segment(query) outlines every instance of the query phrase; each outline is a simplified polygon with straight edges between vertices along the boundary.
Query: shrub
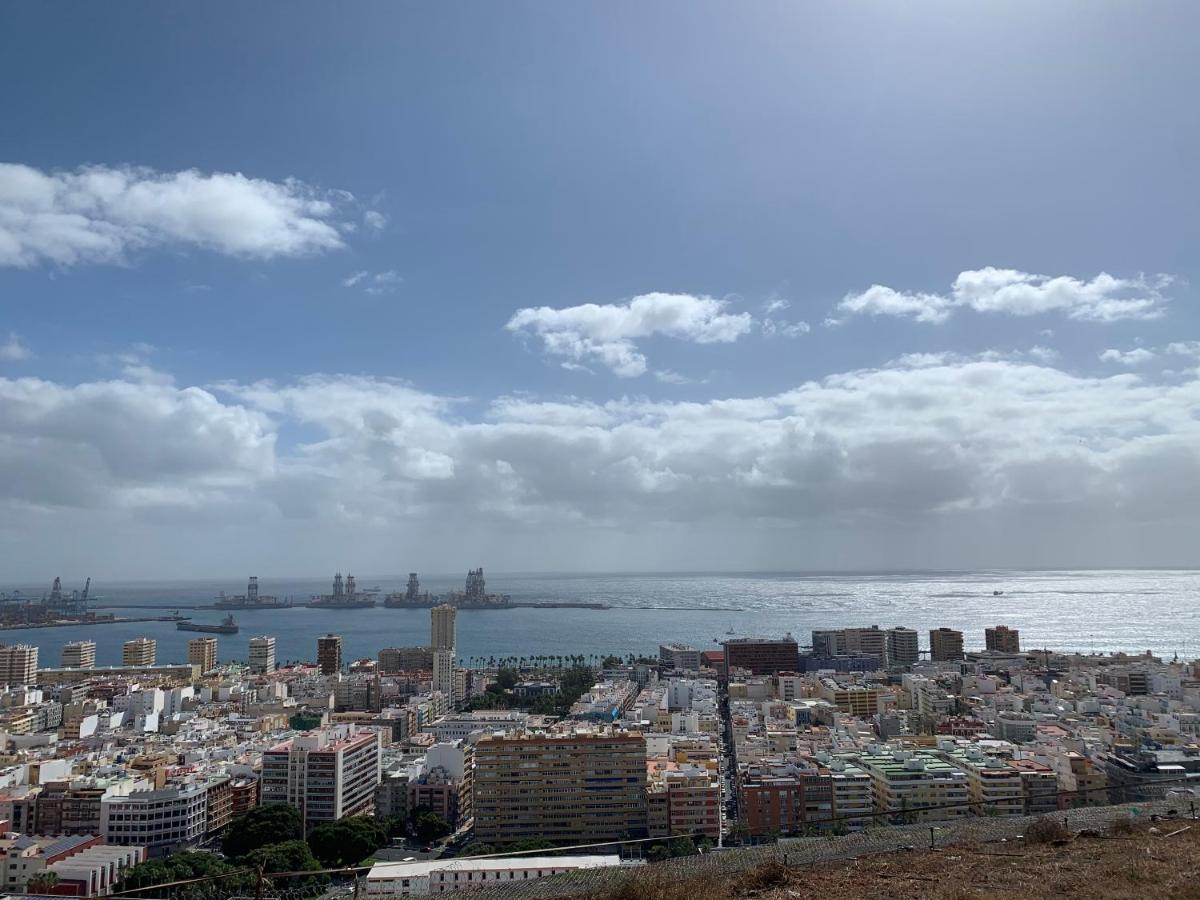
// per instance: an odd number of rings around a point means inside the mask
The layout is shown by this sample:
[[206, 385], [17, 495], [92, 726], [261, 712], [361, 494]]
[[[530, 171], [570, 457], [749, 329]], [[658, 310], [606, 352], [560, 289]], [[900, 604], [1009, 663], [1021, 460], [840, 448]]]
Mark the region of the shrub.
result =
[[1026, 828], [1024, 838], [1027, 843], [1036, 844], [1044, 844], [1070, 840], [1073, 834], [1068, 829], [1059, 819], [1048, 816], [1044, 816], [1037, 819]]

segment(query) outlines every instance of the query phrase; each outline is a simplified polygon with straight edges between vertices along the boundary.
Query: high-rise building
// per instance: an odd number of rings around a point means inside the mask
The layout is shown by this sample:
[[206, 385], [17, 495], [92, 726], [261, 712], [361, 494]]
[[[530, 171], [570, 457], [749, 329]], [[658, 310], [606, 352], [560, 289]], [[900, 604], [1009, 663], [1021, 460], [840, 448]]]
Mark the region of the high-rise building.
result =
[[317, 639], [317, 659], [320, 672], [324, 675], [331, 675], [340, 672], [342, 665], [342, 639], [340, 635], [328, 634]]
[[503, 843], [529, 838], [542, 838], [557, 842], [583, 843], [643, 836], [647, 830], [645, 737], [638, 732], [578, 731], [569, 734], [527, 733], [508, 735], [488, 734], [478, 740], [474, 752], [473, 814], [476, 839], [484, 843]]
[[431, 649], [436, 650], [453, 650], [456, 645], [456, 608], [448, 604], [443, 604], [431, 608]]
[[888, 632], [883, 631], [876, 625], [864, 628], [851, 628], [831, 630], [813, 630], [812, 635], [812, 656], [825, 659], [844, 656], [871, 657], [876, 658], [881, 666], [888, 666]]
[[432, 687], [434, 691], [440, 691], [452, 705], [458, 700], [455, 674], [456, 664], [456, 609], [447, 603], [431, 608], [431, 645], [433, 656], [433, 672]]
[[156, 640], [144, 637], [124, 642], [122, 654], [122, 664], [127, 667], [144, 667], [156, 665]]
[[735, 668], [745, 669], [756, 675], [769, 675], [784, 671], [796, 671], [799, 664], [798, 644], [790, 634], [781, 639], [735, 638], [724, 643], [726, 673]]
[[350, 816], [368, 814], [373, 811], [375, 791], [381, 780], [382, 731], [349, 724], [329, 726], [305, 733], [265, 751], [262, 756], [261, 803], [285, 803], [299, 810], [306, 827]]
[[919, 637], [917, 631], [904, 627], [896, 627], [886, 631], [886, 645], [888, 665], [898, 667], [910, 667], [919, 661]]
[[1019, 638], [1019, 631], [1003, 625], [985, 628], [985, 645], [987, 650], [1005, 653], [1020, 653]]
[[79, 640], [65, 644], [62, 651], [61, 664], [63, 668], [94, 668], [96, 660], [96, 646], [93, 640]]
[[187, 659], [190, 664], [198, 666], [201, 674], [211, 671], [216, 668], [217, 660], [217, 638], [203, 637], [189, 640], [187, 646]]
[[940, 627], [929, 631], [930, 649], [930, 660], [935, 661], [958, 661], [963, 659], [963, 632], [944, 627]]
[[276, 656], [275, 649], [276, 641], [274, 637], [264, 635], [251, 638], [249, 642], [249, 663], [250, 671], [255, 674], [268, 674], [274, 671], [276, 666]]
[[38, 655], [38, 647], [29, 645], [20, 644], [16, 645], [0, 645], [0, 682], [10, 685], [30, 685], [35, 683], [37, 675]]

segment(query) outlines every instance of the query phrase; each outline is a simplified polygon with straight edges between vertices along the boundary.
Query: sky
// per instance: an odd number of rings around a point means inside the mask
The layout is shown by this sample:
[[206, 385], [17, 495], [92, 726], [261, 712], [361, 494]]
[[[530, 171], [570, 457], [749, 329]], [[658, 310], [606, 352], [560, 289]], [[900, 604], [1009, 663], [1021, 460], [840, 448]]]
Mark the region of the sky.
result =
[[1194, 566], [1200, 513], [1200, 117], [1194, 2], [618, 3], [5, 4], [0, 10], [0, 571], [10, 579], [146, 578], [466, 571], [809, 570], [917, 568]]

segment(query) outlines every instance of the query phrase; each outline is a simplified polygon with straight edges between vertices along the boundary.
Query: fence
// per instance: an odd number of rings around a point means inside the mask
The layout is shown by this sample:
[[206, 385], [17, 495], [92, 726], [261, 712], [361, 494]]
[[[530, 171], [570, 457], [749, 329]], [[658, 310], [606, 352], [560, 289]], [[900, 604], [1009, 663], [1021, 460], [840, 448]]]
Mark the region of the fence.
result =
[[[727, 848], [635, 867], [581, 870], [575, 873], [476, 888], [469, 893], [472, 900], [557, 898], [585, 896], [617, 887], [630, 879], [654, 878], [663, 880], [731, 876], [774, 861], [794, 868], [882, 853], [1017, 838], [1041, 815], [998, 817], [979, 812], [993, 803], [1010, 803], [1012, 797], [994, 801], [970, 801], [829, 818], [807, 824], [832, 826], [874, 819], [881, 825], [842, 836], [790, 837], [753, 847]], [[116, 900], [357, 900], [366, 895], [365, 879], [369, 866], [311, 871], [268, 873], [246, 868], [186, 880], [120, 889], [111, 895]], [[1089, 790], [1018, 795], [1027, 800], [1082, 799], [1093, 793], [1120, 800], [1123, 794], [1136, 802], [1058, 810], [1049, 814], [1073, 831], [1106, 829], [1113, 821], [1157, 817], [1197, 816], [1197, 801], [1189, 787], [1198, 781], [1187, 777], [1126, 786], [1109, 785]], [[647, 845], [663, 839], [641, 839], [602, 844], [489, 855], [508, 859], [568, 852], [640, 854]], [[935, 818], [945, 811], [975, 812], [952, 824], [936, 823], [886, 824], [900, 818]], [[39, 895], [7, 895], [33, 898]]]
[[[544, 898], [586, 897], [619, 888], [630, 881], [645, 881], [651, 871], [655, 880], [714, 879], [736, 875], [771, 862], [780, 862], [792, 869], [910, 849], [916, 850], [1017, 839], [1041, 815], [1007, 818], [973, 817], [953, 825], [919, 824], [872, 828], [844, 836], [785, 838], [771, 845], [715, 851], [673, 859], [634, 869], [592, 869], [525, 882], [507, 884], [476, 890], [467, 895], [473, 900], [540, 900]], [[1157, 801], [1065, 810], [1052, 814], [1071, 831], [1104, 830], [1119, 820], [1151, 821], [1153, 817], [1194, 817], [1195, 812], [1190, 802]]]

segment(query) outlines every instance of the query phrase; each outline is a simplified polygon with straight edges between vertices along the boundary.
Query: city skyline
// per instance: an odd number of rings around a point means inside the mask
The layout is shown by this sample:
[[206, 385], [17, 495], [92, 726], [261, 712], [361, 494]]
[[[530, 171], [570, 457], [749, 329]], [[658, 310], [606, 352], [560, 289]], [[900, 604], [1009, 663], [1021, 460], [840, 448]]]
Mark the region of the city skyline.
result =
[[41, 4], [4, 10], [0, 88], [11, 127], [0, 164], [0, 563], [21, 581], [71, 574], [106, 580], [210, 577], [221, 572], [453, 571], [471, 563], [497, 571], [803, 571], [1196, 566], [1191, 535], [1200, 524], [1200, 276], [1193, 250], [1200, 123], [1190, 89], [1200, 71], [1186, 39], [1200, 23], [1195, 5], [985, 4], [730, 7], [711, 3], [553, 10], [516, 1], [499, 9], [329, 7], [237, 8], [215, 19], [193, 9], [58, 10]]

